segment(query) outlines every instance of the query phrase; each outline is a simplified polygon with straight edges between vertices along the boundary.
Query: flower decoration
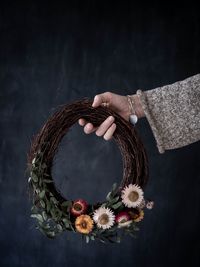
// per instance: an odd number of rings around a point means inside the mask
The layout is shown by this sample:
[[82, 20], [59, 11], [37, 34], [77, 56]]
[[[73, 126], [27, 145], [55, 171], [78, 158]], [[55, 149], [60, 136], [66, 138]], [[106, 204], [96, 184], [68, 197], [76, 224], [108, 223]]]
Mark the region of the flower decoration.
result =
[[71, 208], [71, 212], [74, 216], [78, 216], [85, 213], [87, 209], [88, 205], [86, 201], [82, 199], [77, 199], [79, 200], [74, 201], [72, 206]]
[[89, 215], [81, 215], [77, 217], [75, 221], [75, 226], [77, 231], [84, 234], [87, 234], [91, 232], [93, 227], [93, 221]]
[[58, 234], [67, 230], [81, 234], [86, 241], [99, 239], [102, 242], [120, 242], [122, 235], [120, 235], [120, 231], [124, 231], [128, 235], [135, 236], [135, 232], [140, 229], [136, 226], [144, 217], [144, 208], [152, 209], [154, 202], [150, 200], [145, 200], [142, 188], [137, 184], [128, 184], [118, 191], [117, 183], [113, 184], [111, 191], [107, 194], [105, 202], [100, 203], [100, 202], [93, 205], [83, 199], [69, 200], [60, 199], [50, 191], [49, 183], [51, 185], [53, 181], [52, 177], [46, 174], [47, 166], [46, 164], [41, 162], [42, 154], [39, 154], [39, 156], [33, 159], [31, 171], [28, 181], [32, 186], [37, 197], [32, 208], [32, 217], [38, 220], [38, 229], [43, 233], [50, 238], [54, 238]]
[[115, 216], [113, 212], [109, 208], [101, 207], [94, 211], [93, 219], [96, 223], [98, 227], [104, 229], [108, 229], [112, 227], [115, 221]]
[[116, 217], [116, 221], [118, 224], [118, 228], [129, 227], [133, 221], [131, 219], [130, 221], [130, 216], [128, 212], [127, 211], [123, 211], [119, 213], [118, 213]]
[[[50, 192], [48, 185], [52, 183], [52, 178], [46, 175], [47, 164], [41, 163], [42, 154], [40, 157], [36, 158], [32, 161], [32, 167], [30, 176], [28, 182], [32, 184], [35, 193], [38, 197], [32, 208], [33, 212], [31, 216], [37, 220], [40, 231], [50, 238], [54, 238], [57, 234], [67, 230], [82, 234], [82, 237], [86, 239], [86, 241], [99, 239], [102, 242], [120, 242], [121, 237], [119, 231], [123, 231], [131, 236], [135, 236], [135, 232], [139, 228], [135, 225], [140, 222], [144, 217], [144, 208], [152, 209], [153, 205], [153, 201], [145, 200], [143, 194], [142, 188], [136, 184], [129, 184], [123, 187], [121, 191], [119, 191], [116, 182], [112, 187], [111, 191], [107, 195], [105, 201], [94, 205], [88, 204], [86, 200], [81, 199], [73, 200], [60, 200]], [[44, 174], [45, 179], [41, 179], [42, 170]]]
[[122, 200], [122, 201], [126, 207], [132, 208], [136, 207], [140, 205], [143, 199], [143, 191], [140, 186], [139, 186], [135, 184], [129, 184], [129, 185], [125, 187], [122, 191], [122, 196], [121, 194]]
[[152, 209], [154, 205], [154, 201], [147, 201], [146, 206], [147, 209]]
[[119, 213], [118, 213], [115, 220], [117, 221], [115, 222], [122, 223], [128, 221], [130, 218], [130, 216], [127, 211], [123, 211]]
[[138, 208], [135, 208], [131, 210], [130, 209], [129, 214], [130, 216], [134, 222], [140, 222], [144, 217], [144, 212], [143, 210]]

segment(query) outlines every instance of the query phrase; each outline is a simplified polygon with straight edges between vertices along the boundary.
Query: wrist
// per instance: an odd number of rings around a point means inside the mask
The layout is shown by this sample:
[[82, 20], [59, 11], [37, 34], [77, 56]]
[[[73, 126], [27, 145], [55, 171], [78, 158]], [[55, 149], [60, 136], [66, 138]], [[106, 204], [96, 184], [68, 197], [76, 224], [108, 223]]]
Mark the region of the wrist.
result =
[[136, 94], [132, 95], [131, 96], [131, 97], [133, 100], [134, 105], [135, 113], [139, 119], [140, 118], [145, 117], [145, 114], [143, 109], [142, 104], [138, 95]]
[[145, 114], [139, 97], [137, 94], [133, 94], [135, 95], [127, 95], [128, 102], [129, 106], [129, 117], [132, 114], [134, 114], [139, 118], [145, 117]]

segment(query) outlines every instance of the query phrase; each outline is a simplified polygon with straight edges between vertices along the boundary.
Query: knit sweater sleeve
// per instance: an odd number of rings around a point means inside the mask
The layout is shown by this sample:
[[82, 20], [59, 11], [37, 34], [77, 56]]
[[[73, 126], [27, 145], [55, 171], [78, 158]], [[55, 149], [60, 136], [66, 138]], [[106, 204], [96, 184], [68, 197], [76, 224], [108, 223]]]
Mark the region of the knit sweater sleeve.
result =
[[151, 128], [156, 141], [159, 153], [164, 153], [165, 150], [179, 148], [197, 141], [200, 140], [200, 73], [184, 80], [175, 82], [175, 83], [163, 86], [153, 89], [145, 91], [139, 90], [136, 93], [140, 99], [145, 115]]

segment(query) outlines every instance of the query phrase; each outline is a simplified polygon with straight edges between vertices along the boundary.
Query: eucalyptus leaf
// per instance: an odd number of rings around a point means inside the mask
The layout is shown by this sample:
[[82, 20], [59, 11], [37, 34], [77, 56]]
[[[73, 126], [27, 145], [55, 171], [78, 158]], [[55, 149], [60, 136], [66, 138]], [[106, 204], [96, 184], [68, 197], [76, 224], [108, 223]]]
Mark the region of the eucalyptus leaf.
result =
[[95, 236], [93, 235], [91, 235], [90, 239], [94, 241], [95, 240]]
[[121, 201], [113, 205], [112, 206], [113, 209], [118, 209], [123, 203]]
[[104, 238], [100, 237], [99, 239], [102, 243], [106, 243], [106, 240]]
[[47, 179], [43, 179], [43, 182], [46, 183], [53, 183], [53, 180]]
[[62, 202], [61, 206], [63, 207], [67, 207], [72, 205], [72, 202], [70, 201], [66, 201]]
[[115, 203], [119, 200], [119, 196], [118, 196], [114, 198], [109, 201], [110, 206], [111, 205]]
[[44, 220], [46, 221], [47, 219], [47, 215], [45, 211], [43, 211], [42, 214]]
[[60, 230], [60, 233], [63, 229], [61, 224], [57, 224], [57, 228], [59, 232]]
[[45, 163], [44, 163], [40, 166], [44, 169], [47, 168], [47, 164]]
[[102, 207], [106, 207], [108, 203], [104, 203], [100, 206]]
[[112, 188], [111, 191], [113, 195], [116, 191], [117, 189], [117, 183], [114, 183], [112, 186]]
[[41, 203], [42, 208], [46, 208], [44, 207], [46, 206], [44, 200], [40, 200], [40, 205]]
[[89, 243], [90, 239], [90, 238], [87, 234], [86, 236], [86, 243]]
[[54, 231], [49, 231], [45, 233], [47, 234], [46, 235], [50, 238], [54, 238], [56, 234]]
[[46, 201], [46, 207], [47, 213], [50, 211], [51, 205], [49, 201]]
[[37, 183], [38, 182], [38, 178], [36, 174], [34, 173], [32, 173], [31, 177], [34, 182]]
[[75, 232], [76, 232], [72, 224], [70, 224], [71, 229]]
[[42, 190], [39, 194], [39, 198], [42, 199], [44, 198], [45, 194], [45, 190]]
[[71, 224], [71, 221], [69, 219], [65, 218], [64, 218], [61, 220], [65, 223], [63, 224]]
[[106, 197], [106, 200], [109, 201], [112, 199], [112, 192], [109, 192]]
[[44, 221], [42, 215], [40, 214], [31, 214], [31, 217], [34, 218], [35, 218], [39, 221], [43, 222]]
[[54, 203], [55, 204], [59, 203], [58, 202], [56, 198], [54, 197], [50, 197], [50, 201]]

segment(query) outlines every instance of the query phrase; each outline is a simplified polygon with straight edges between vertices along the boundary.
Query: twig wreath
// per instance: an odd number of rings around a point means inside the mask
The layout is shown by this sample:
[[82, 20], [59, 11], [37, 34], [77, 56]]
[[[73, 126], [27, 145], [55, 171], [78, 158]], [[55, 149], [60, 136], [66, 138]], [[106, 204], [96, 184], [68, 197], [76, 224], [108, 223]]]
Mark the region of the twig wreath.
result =
[[[120, 242], [124, 234], [128, 234], [135, 237], [135, 232], [139, 230], [138, 224], [144, 217], [144, 208], [152, 208], [153, 202], [144, 198], [144, 194], [143, 190], [148, 180], [148, 159], [143, 145], [134, 127], [127, 121], [109, 108], [100, 106], [96, 108], [92, 107], [92, 100], [85, 98], [74, 102], [61, 106], [47, 121], [32, 142], [30, 150], [28, 153], [28, 167], [29, 177], [28, 181], [31, 189], [33, 205], [31, 209], [31, 216], [37, 220], [37, 228], [49, 238], [53, 238], [58, 234], [65, 231], [71, 231], [81, 234], [82, 238], [87, 242], [98, 239], [102, 242]], [[80, 199], [73, 200], [66, 198], [56, 187], [51, 172], [53, 161], [59, 146], [60, 141], [68, 131], [71, 126], [77, 122], [79, 118], [84, 118], [95, 126], [99, 126], [109, 115], [115, 116], [115, 122], [117, 126], [113, 136], [120, 150], [123, 161], [123, 178], [119, 186], [115, 183], [112, 187], [111, 191], [107, 194], [105, 201], [101, 203], [89, 204], [86, 200]]]

